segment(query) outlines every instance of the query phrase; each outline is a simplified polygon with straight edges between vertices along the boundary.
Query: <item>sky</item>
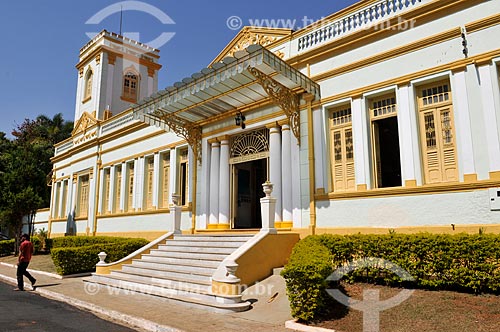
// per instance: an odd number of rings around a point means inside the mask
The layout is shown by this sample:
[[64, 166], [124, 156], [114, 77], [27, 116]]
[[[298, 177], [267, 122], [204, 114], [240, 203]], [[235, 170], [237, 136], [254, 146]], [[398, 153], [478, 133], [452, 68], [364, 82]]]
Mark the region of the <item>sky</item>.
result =
[[[0, 132], [5, 132], [10, 139], [12, 130], [26, 119], [33, 119], [42, 114], [52, 117], [61, 112], [65, 120], [73, 121], [75, 105], [77, 76], [76, 67], [80, 48], [89, 41], [88, 33], [104, 30], [120, 32], [120, 11], [115, 9], [122, 7], [122, 34], [138, 37], [144, 43], [157, 43], [161, 56], [159, 63], [163, 66], [159, 73], [159, 89], [163, 89], [206, 67], [237, 34], [240, 26], [251, 25], [274, 24], [280, 27], [298, 29], [357, 2], [353, 0], [253, 0], [249, 1], [233, 0], [183, 0], [110, 1], [106, 0], [0, 0], [0, 117]], [[155, 42], [162, 34], [172, 37], [166, 42]]]

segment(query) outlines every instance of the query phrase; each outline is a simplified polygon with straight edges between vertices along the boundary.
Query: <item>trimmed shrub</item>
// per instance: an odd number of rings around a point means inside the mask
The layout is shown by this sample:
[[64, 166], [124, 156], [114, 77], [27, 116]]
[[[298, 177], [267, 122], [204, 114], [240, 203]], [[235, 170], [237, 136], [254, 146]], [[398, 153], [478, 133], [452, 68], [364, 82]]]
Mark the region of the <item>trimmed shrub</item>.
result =
[[114, 242], [118, 242], [122, 241], [127, 238], [120, 237], [100, 236], [68, 236], [64, 237], [59, 237], [51, 239], [51, 248], [71, 247], [75, 247], [90, 246], [88, 245], [107, 243]]
[[0, 241], [0, 256], [5, 256], [12, 255], [13, 251], [14, 253], [15, 240], [13, 239], [9, 240]]
[[[380, 267], [361, 267], [345, 276], [343, 280], [350, 282], [356, 281], [385, 284], [391, 286], [411, 286], [429, 289], [443, 289], [482, 293], [500, 293], [500, 235], [488, 234], [469, 235], [465, 234], [451, 235], [421, 233], [412, 235], [391, 233], [387, 235], [350, 235], [346, 236], [330, 235], [310, 236], [296, 244], [288, 263], [283, 271], [291, 304], [293, 316], [309, 322], [319, 315], [324, 308], [325, 300], [315, 293], [315, 290], [324, 290], [325, 280], [328, 276], [327, 271], [332, 271], [351, 262], [368, 258], [380, 258], [398, 265], [412, 275], [415, 280], [411, 283]], [[318, 272], [323, 270], [326, 275]]]
[[324, 306], [328, 296], [326, 292], [326, 279], [332, 272], [332, 256], [326, 247], [320, 243], [317, 237], [309, 237], [296, 244], [293, 250], [288, 263], [282, 273], [287, 285], [287, 293], [291, 304], [292, 316], [300, 319], [304, 321], [310, 321], [315, 319], [321, 312]]
[[113, 262], [125, 257], [149, 243], [144, 239], [136, 239], [116, 238], [120, 240], [110, 243], [101, 243], [77, 247], [61, 247], [52, 249], [51, 254], [57, 272], [62, 275], [67, 275], [71, 274], [95, 271], [95, 266], [99, 261], [97, 254], [103, 251], [107, 253], [107, 262]]

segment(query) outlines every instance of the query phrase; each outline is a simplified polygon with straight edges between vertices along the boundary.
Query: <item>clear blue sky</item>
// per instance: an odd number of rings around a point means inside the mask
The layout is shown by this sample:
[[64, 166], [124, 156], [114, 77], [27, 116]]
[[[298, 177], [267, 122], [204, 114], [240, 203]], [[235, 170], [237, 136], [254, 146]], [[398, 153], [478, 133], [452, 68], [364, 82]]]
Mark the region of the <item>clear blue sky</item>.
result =
[[[106, 30], [119, 32], [120, 13], [109, 15], [98, 24], [92, 25], [85, 23], [101, 10], [122, 1], [94, 0], [1, 0], [0, 5], [0, 29], [2, 37], [0, 41], [0, 131], [11, 137], [10, 132], [26, 118], [34, 119], [42, 113], [50, 117], [61, 112], [66, 120], [73, 120], [77, 72], [75, 68], [80, 48], [89, 41], [86, 32]], [[160, 48], [160, 62], [163, 66], [159, 75], [159, 88], [162, 89], [203, 68], [210, 63], [239, 31], [228, 28], [228, 17], [239, 16], [243, 25], [250, 25], [252, 20], [267, 19], [281, 19], [296, 20], [296, 29], [302, 27], [304, 18], [317, 20], [356, 2], [352, 0], [253, 0], [249, 1], [227, 0], [183, 0], [144, 0], [144, 2], [157, 8], [169, 16], [176, 24], [163, 24], [153, 16], [139, 11], [123, 11], [123, 32], [138, 32], [142, 43], [151, 41], [164, 32], [174, 32], [174, 37]], [[238, 24], [237, 18], [229, 23]]]

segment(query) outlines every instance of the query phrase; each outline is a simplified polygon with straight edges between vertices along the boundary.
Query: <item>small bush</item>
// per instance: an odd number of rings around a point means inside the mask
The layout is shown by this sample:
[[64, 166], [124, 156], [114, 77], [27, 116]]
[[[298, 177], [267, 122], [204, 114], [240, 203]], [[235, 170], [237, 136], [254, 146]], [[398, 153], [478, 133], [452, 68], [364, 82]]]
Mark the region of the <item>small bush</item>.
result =
[[77, 247], [65, 247], [53, 248], [51, 252], [52, 259], [58, 273], [64, 275], [95, 271], [95, 266], [99, 261], [97, 254], [103, 251], [107, 253], [107, 262], [113, 262], [125, 257], [135, 251], [146, 245], [148, 241], [144, 239], [136, 239], [116, 238], [115, 242], [101, 243]]
[[14, 253], [15, 240], [13, 239], [9, 240], [0, 241], [0, 256], [5, 256], [12, 255], [13, 251]]
[[292, 316], [300, 319], [304, 321], [309, 321], [314, 320], [323, 308], [328, 295], [326, 292], [326, 279], [332, 272], [332, 256], [326, 247], [320, 243], [316, 237], [308, 237], [295, 245], [289, 261], [282, 273], [287, 285], [287, 293], [291, 304]]
[[120, 237], [100, 236], [67, 236], [63, 237], [52, 238], [51, 248], [72, 247], [78, 247], [87, 246], [95, 244], [109, 243], [118, 241], [118, 242], [122, 241], [127, 238]]

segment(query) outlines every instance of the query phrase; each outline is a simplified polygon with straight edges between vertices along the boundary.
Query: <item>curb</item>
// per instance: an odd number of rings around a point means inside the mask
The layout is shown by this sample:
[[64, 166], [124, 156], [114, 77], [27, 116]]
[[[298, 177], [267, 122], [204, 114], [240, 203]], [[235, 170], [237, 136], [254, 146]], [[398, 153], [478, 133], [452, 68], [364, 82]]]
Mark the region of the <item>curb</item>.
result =
[[306, 332], [335, 332], [335, 330], [318, 327], [310, 326], [302, 324], [296, 322], [296, 320], [290, 320], [285, 322], [285, 328], [295, 331]]
[[[86, 310], [114, 320], [126, 326], [132, 326], [153, 332], [185, 332], [179, 329], [168, 326], [158, 324], [154, 322], [144, 319], [125, 314], [104, 308], [88, 302], [83, 301], [64, 295], [54, 292], [42, 289], [39, 289], [35, 292], [44, 297], [69, 304], [78, 308]], [[0, 279], [9, 283], [17, 285], [17, 280], [14, 278], [5, 276], [0, 273]]]
[[[79, 273], [75, 274], [67, 275], [61, 275], [44, 271], [32, 269], [27, 269], [28, 272], [39, 274], [47, 276], [58, 279], [78, 278], [79, 277], [91, 276], [92, 272]], [[0, 266], [1, 265], [13, 268], [17, 268], [17, 266], [16, 265], [3, 262], [0, 262]]]

